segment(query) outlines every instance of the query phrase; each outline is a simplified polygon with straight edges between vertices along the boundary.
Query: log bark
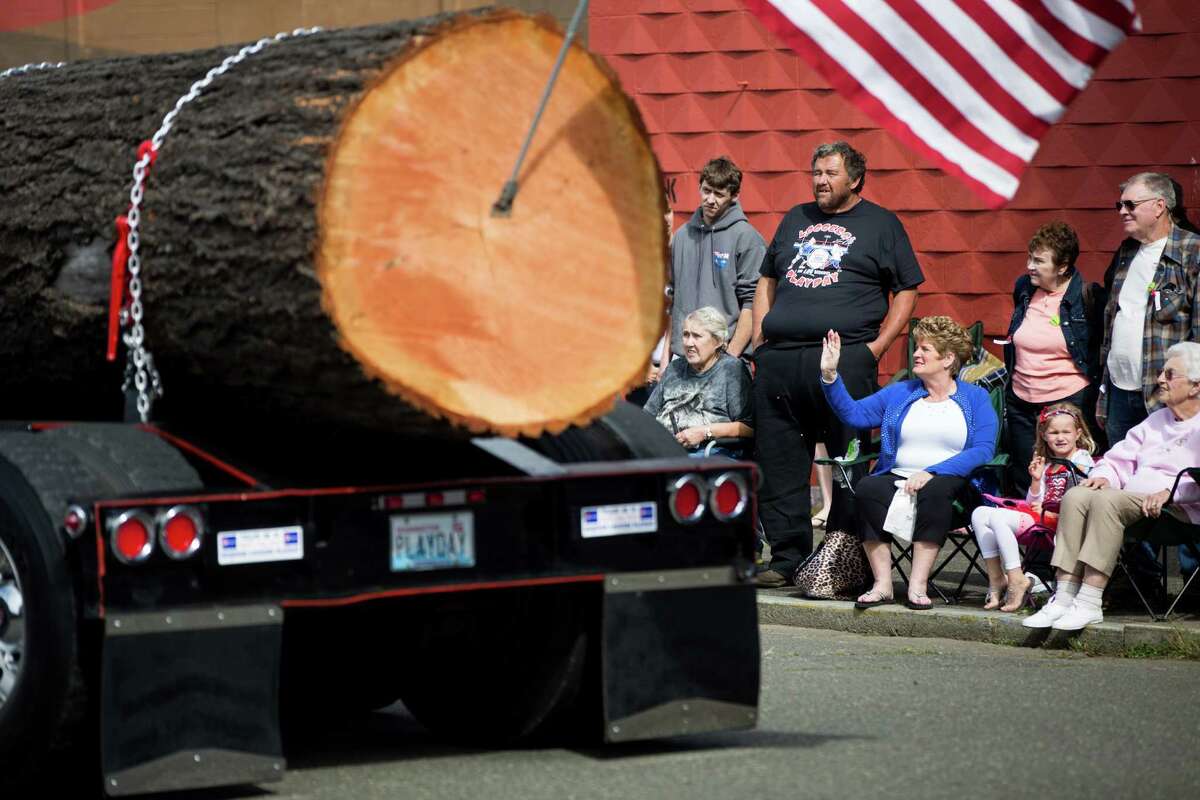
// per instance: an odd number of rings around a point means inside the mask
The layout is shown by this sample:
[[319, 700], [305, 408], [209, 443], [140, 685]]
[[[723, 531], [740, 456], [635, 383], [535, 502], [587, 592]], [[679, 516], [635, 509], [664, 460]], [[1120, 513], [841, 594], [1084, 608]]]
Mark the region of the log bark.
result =
[[[546, 23], [504, 11], [328, 32], [273, 44], [223, 75], [182, 111], [160, 150], [145, 191], [142, 244], [147, 338], [167, 388], [155, 416], [167, 420], [225, 413], [349, 424], [412, 434], [444, 433], [440, 418], [474, 430], [533, 435], [586, 421], [611, 407], [611, 398], [637, 381], [662, 326], [665, 240], [661, 178], [636, 111], [599, 59], [573, 47], [529, 155], [511, 218], [494, 218], [488, 212], [513, 162], [562, 37]], [[237, 48], [84, 63], [0, 81], [0, 191], [8, 211], [0, 216], [0, 354], [6, 377], [0, 415], [98, 417], [119, 404], [120, 366], [103, 364], [113, 218], [126, 210], [134, 152], [187, 87]]]

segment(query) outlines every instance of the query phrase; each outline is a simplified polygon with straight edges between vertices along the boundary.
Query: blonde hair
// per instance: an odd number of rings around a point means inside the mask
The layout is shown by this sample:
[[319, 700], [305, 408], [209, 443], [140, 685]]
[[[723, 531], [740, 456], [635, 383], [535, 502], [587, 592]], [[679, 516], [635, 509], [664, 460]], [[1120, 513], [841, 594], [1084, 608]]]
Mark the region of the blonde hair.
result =
[[1094, 453], [1096, 446], [1095, 442], [1085, 421], [1082, 411], [1072, 403], [1053, 403], [1044, 407], [1039, 415], [1036, 430], [1036, 440], [1034, 455], [1047, 458], [1052, 456], [1046, 444], [1044, 435], [1047, 427], [1055, 416], [1067, 416], [1074, 420], [1077, 431], [1077, 447], [1081, 447], [1089, 453]]
[[950, 370], [951, 374], [956, 376], [960, 368], [970, 360], [974, 353], [974, 345], [966, 331], [949, 316], [929, 316], [919, 320], [913, 331], [913, 342], [924, 340], [931, 344], [940, 356], [951, 355], [955, 358]]

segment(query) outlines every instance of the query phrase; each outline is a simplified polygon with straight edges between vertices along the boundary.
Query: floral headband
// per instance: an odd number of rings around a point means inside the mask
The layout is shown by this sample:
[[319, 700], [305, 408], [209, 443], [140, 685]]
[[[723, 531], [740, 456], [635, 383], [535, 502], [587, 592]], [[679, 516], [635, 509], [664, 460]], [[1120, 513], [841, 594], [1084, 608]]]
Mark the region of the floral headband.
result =
[[1077, 422], [1079, 422], [1079, 416], [1074, 412], [1064, 408], [1055, 408], [1047, 407], [1042, 409], [1039, 415], [1039, 424], [1044, 424], [1053, 417], [1059, 415], [1065, 415], [1070, 417]]

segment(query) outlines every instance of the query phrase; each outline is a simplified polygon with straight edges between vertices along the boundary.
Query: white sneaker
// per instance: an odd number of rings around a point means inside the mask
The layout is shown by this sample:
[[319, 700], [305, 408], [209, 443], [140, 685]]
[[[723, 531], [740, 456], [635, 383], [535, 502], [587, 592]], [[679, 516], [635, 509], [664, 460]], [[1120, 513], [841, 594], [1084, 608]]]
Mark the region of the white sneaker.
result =
[[1054, 620], [1051, 627], [1055, 630], [1068, 631], [1080, 630], [1088, 625], [1103, 622], [1103, 614], [1101, 609], [1093, 606], [1074, 603], [1068, 612]]
[[1021, 622], [1023, 626], [1029, 628], [1042, 629], [1049, 628], [1060, 618], [1067, 614], [1072, 606], [1056, 603], [1053, 598], [1041, 609]]

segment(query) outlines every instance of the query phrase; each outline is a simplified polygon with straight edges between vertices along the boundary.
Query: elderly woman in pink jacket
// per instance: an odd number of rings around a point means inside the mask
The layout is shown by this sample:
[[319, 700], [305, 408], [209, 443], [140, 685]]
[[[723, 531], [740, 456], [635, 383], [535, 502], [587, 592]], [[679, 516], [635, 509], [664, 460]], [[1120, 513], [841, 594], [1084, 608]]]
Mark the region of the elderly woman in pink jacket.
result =
[[1165, 366], [1157, 378], [1157, 400], [1163, 404], [1110, 449], [1080, 485], [1067, 492], [1062, 502], [1052, 563], [1056, 569], [1057, 591], [1046, 607], [1023, 622], [1025, 627], [1074, 631], [1103, 620], [1101, 597], [1117, 562], [1125, 527], [1139, 519], [1168, 513], [1193, 523], [1200, 523], [1200, 487], [1187, 476], [1182, 477], [1172, 504], [1163, 509], [1176, 476], [1183, 467], [1200, 466], [1200, 343], [1186, 342], [1170, 346]]

